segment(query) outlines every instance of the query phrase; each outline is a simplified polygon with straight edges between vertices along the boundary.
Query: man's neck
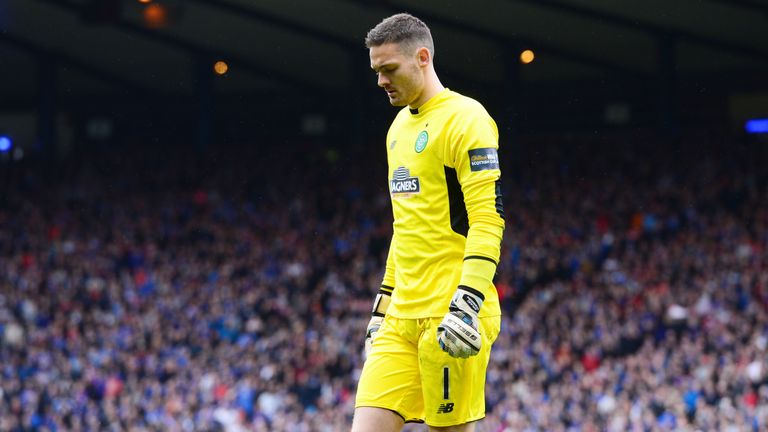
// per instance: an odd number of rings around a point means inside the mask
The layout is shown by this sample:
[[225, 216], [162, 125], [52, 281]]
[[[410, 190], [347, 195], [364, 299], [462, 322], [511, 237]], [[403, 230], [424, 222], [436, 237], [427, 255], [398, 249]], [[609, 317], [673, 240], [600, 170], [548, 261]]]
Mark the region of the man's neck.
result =
[[419, 108], [432, 98], [438, 94], [445, 89], [439, 80], [436, 75], [435, 75], [428, 79], [426, 84], [424, 90], [421, 95], [417, 100], [410, 104], [408, 108], [416, 110]]

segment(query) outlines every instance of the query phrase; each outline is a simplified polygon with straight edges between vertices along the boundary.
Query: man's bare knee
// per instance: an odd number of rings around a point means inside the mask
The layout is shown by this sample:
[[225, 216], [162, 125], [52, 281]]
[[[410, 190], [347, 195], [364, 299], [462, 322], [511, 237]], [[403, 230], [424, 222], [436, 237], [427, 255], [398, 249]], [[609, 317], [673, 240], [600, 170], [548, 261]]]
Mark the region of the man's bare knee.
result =
[[371, 407], [359, 407], [355, 409], [352, 428], [352, 432], [399, 432], [402, 428], [404, 424], [404, 419], [397, 414], [387, 409]]
[[444, 427], [439, 427], [429, 426], [429, 431], [432, 432], [475, 432], [475, 426], [476, 422], [471, 422], [460, 425]]

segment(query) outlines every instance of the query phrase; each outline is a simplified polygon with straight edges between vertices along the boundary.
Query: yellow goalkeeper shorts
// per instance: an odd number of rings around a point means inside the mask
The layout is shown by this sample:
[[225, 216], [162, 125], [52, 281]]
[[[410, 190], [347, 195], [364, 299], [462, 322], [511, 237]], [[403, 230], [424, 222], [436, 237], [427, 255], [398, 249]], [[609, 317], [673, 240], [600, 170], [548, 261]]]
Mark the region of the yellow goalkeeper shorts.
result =
[[485, 418], [485, 398], [484, 392], [486, 373], [492, 344], [500, 331], [500, 316], [480, 318], [479, 329], [484, 342], [479, 354], [466, 359], [453, 358], [439, 348], [436, 331], [443, 318], [401, 319], [387, 316], [375, 336], [370, 354], [364, 365], [358, 386], [355, 406], [384, 408], [395, 412], [407, 422], [424, 422], [430, 426], [441, 427], [458, 425]]

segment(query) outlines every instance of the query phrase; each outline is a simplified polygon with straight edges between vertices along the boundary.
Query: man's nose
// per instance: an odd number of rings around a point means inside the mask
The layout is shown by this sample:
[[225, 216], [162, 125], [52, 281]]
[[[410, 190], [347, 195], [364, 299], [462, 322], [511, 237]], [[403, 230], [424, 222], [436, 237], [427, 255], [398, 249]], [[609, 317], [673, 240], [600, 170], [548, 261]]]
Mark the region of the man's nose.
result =
[[389, 84], [390, 84], [390, 80], [383, 74], [379, 73], [381, 74], [378, 74], [378, 86], [380, 87], [384, 87]]

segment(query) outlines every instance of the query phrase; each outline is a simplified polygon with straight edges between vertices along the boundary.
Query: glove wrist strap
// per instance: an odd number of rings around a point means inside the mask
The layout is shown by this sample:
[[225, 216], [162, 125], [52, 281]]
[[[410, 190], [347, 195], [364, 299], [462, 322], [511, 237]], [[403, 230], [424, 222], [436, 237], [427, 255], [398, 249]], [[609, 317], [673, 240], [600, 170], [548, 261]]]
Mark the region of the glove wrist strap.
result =
[[484, 299], [484, 295], [479, 291], [467, 286], [460, 285], [457, 289], [450, 304], [450, 310], [453, 311], [459, 310], [476, 315], [477, 316], [481, 310]]
[[383, 289], [380, 289], [376, 296], [373, 304], [372, 313], [373, 316], [384, 317], [391, 301], [391, 291], [387, 291]]

